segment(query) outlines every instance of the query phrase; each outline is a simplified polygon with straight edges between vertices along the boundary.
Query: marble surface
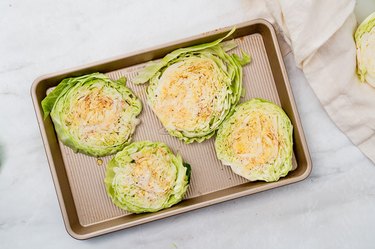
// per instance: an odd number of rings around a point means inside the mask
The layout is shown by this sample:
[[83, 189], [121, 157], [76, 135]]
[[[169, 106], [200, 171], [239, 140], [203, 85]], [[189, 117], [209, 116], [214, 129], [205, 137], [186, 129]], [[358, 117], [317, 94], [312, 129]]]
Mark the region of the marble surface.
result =
[[[0, 4], [0, 248], [205, 248], [243, 248], [247, 247], [268, 248], [373, 248], [375, 243], [375, 167], [333, 124], [320, 105], [301, 72], [295, 67], [292, 53], [286, 56], [285, 61], [300, 115], [305, 131], [313, 162], [313, 170], [309, 178], [302, 182], [172, 217], [85, 241], [78, 241], [70, 237], [65, 231], [30, 97], [30, 87], [34, 79], [40, 75], [122, 54], [248, 20], [252, 6], [246, 1], [161, 1], [72, 1], [50, 1], [44, 0], [26, 1], [2, 0]], [[356, 13], [360, 19], [375, 9], [372, 1], [359, 1]]]

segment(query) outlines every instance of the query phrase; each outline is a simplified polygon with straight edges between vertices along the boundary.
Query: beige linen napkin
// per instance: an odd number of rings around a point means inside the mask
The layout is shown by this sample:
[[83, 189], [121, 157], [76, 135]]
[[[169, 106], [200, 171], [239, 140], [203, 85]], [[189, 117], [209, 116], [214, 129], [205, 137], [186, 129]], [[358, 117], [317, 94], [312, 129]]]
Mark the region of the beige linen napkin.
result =
[[314, 0], [268, 0], [264, 3], [269, 13], [261, 12], [261, 15], [273, 23], [292, 49], [298, 67], [301, 68], [313, 90], [330, 117], [336, 124], [351, 140], [357, 146], [375, 163], [375, 88], [360, 82], [355, 73], [356, 63], [356, 50], [353, 35], [357, 25], [353, 12], [355, 4], [355, 0], [330, 0], [326, 1]]

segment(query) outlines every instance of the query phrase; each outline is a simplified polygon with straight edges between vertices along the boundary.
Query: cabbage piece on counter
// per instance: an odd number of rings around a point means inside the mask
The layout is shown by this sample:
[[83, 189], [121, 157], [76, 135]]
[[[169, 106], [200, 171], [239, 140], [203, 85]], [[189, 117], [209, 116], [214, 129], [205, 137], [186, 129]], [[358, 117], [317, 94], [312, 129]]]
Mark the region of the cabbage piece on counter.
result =
[[135, 142], [125, 147], [122, 151], [117, 153], [113, 159], [107, 164], [105, 183], [107, 192], [114, 204], [120, 208], [133, 213], [154, 212], [167, 208], [181, 201], [188, 187], [191, 169], [189, 164], [185, 163], [179, 155], [175, 156], [165, 143], [145, 141]]
[[78, 77], [65, 79], [51, 92], [46, 97], [41, 103], [44, 113], [45, 118], [50, 114], [58, 137], [63, 143], [71, 148], [76, 152], [81, 152], [93, 156], [105, 156], [116, 153], [121, 150], [130, 142], [131, 136], [134, 132], [136, 126], [140, 123], [136, 116], [141, 113], [142, 107], [141, 102], [130, 89], [126, 87], [124, 78], [118, 81], [114, 81], [110, 79], [105, 75], [100, 73], [95, 73]]
[[220, 125], [230, 112], [233, 106], [237, 104], [242, 94], [242, 66], [250, 62], [250, 56], [242, 52], [242, 58], [236, 54], [226, 53], [237, 46], [233, 40], [225, 43], [220, 43], [234, 32], [234, 29], [224, 37], [213, 42], [175, 50], [158, 61], [149, 63], [137, 76], [133, 81], [136, 85], [148, 82], [147, 95], [148, 103], [170, 135], [175, 136], [186, 143], [201, 142], [213, 136]]
[[215, 147], [218, 159], [220, 159], [224, 165], [230, 166], [235, 173], [251, 181], [262, 180], [268, 182], [278, 181], [280, 177], [285, 177], [292, 168], [292, 159], [293, 147], [292, 132], [293, 128], [290, 120], [283, 110], [278, 106], [268, 101], [260, 99], [253, 99], [237, 106], [234, 111], [233, 115], [224, 121], [218, 132], [215, 142]]
[[357, 51], [357, 72], [362, 82], [366, 82], [375, 87], [375, 12], [369, 16], [360, 24], [355, 33], [355, 39]]

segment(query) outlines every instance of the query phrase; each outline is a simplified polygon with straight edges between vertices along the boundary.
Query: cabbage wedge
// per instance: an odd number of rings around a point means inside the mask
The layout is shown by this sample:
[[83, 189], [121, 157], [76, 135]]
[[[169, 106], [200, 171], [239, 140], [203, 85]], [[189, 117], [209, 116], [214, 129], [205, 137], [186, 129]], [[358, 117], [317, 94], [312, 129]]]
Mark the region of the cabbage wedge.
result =
[[355, 39], [357, 51], [357, 73], [359, 77], [362, 82], [366, 82], [375, 87], [375, 12], [369, 16], [360, 24], [355, 33]]

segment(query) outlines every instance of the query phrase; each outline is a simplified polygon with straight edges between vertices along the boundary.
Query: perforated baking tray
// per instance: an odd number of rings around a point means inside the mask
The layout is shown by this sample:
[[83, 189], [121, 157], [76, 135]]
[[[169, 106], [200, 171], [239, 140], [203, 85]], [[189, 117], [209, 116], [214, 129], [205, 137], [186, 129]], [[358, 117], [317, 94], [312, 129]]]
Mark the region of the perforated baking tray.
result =
[[[232, 52], [239, 53], [242, 49], [252, 56], [252, 62], [243, 68], [244, 72], [243, 84], [247, 94], [242, 98], [242, 102], [254, 97], [258, 97], [270, 100], [282, 107], [290, 118], [294, 127], [294, 143], [293, 170], [285, 177], [274, 183], [257, 182], [250, 182], [232, 172], [229, 167], [224, 166], [216, 157], [213, 138], [201, 143], [185, 144], [167, 133], [157, 118], [146, 103], [145, 90], [148, 84], [139, 86], [132, 84], [132, 79], [145, 63], [151, 60], [157, 60], [175, 49], [212, 41], [222, 37], [230, 31], [231, 27], [220, 29], [193, 37], [115, 58], [43, 76], [36, 79], [32, 86], [31, 93], [39, 125], [66, 229], [70, 235], [77, 239], [84, 239], [159, 219], [258, 192], [278, 187], [305, 179], [311, 171], [311, 161], [281, 55], [277, 39], [272, 25], [263, 20], [256, 20], [236, 25], [237, 29], [233, 35], [226, 40], [234, 39], [239, 46]], [[125, 75], [128, 79], [127, 86], [142, 100], [144, 108], [140, 116], [141, 123], [137, 128], [132, 141], [148, 140], [165, 142], [176, 153], [181, 154], [185, 161], [192, 165], [192, 174], [190, 186], [184, 200], [180, 203], [170, 208], [155, 213], [139, 214], [130, 214], [116, 207], [106, 194], [104, 182], [106, 164], [113, 156], [101, 158], [103, 164], [98, 163], [97, 158], [75, 153], [58, 141], [51, 118], [44, 120], [41, 106], [41, 102], [48, 90], [55, 86], [64, 78], [86, 74], [95, 72], [106, 73], [111, 79], [117, 79]]]

